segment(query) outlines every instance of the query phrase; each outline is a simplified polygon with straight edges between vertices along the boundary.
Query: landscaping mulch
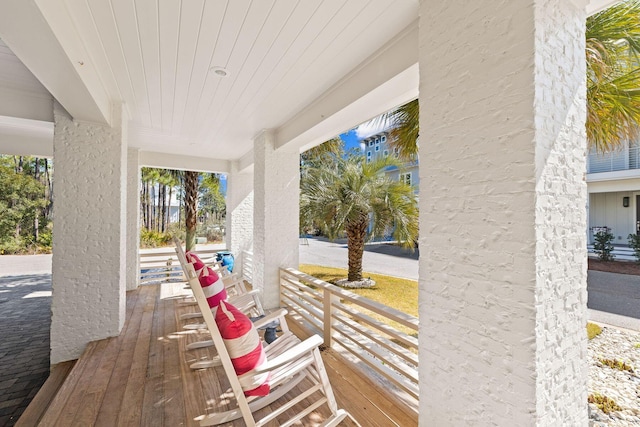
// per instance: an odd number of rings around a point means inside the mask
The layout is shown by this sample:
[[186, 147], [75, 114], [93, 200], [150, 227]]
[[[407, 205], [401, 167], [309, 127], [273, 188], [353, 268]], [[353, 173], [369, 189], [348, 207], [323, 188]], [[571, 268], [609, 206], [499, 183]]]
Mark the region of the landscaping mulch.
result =
[[591, 270], [622, 274], [633, 275], [640, 275], [640, 264], [635, 262], [629, 261], [609, 261], [605, 262], [598, 259], [588, 258], [588, 269]]

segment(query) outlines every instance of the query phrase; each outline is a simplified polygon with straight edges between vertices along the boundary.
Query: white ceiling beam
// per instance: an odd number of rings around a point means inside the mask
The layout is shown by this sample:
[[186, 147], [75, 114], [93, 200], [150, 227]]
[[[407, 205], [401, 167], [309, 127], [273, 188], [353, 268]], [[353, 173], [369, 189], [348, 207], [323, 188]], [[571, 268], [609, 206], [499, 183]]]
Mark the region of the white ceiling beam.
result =
[[53, 155], [53, 138], [54, 126], [52, 122], [34, 120], [12, 117], [0, 116], [0, 154], [44, 157], [51, 158]]
[[[85, 57], [69, 57], [40, 8], [34, 0], [3, 0], [0, 4], [0, 37], [42, 84], [76, 120], [105, 124], [109, 124], [111, 120], [110, 100], [102, 85], [98, 84], [98, 77], [89, 64], [84, 62]], [[49, 12], [54, 9], [61, 18], [57, 25], [68, 25], [69, 20], [63, 2], [43, 2]], [[65, 31], [73, 31], [73, 27], [69, 26]], [[65, 15], [68, 20], [62, 19]]]
[[0, 86], [0, 116], [6, 116], [33, 120], [53, 122], [53, 99], [51, 96]]
[[342, 79], [321, 97], [285, 124], [276, 130], [276, 147], [294, 147], [307, 149], [319, 144], [353, 127], [417, 97], [418, 93], [418, 24], [415, 20], [405, 30], [362, 63], [357, 68]]
[[160, 152], [140, 151], [139, 156], [139, 165], [145, 167], [180, 170], [185, 170], [209, 173], [230, 173], [230, 168], [229, 161], [205, 157], [201, 157], [161, 153]]

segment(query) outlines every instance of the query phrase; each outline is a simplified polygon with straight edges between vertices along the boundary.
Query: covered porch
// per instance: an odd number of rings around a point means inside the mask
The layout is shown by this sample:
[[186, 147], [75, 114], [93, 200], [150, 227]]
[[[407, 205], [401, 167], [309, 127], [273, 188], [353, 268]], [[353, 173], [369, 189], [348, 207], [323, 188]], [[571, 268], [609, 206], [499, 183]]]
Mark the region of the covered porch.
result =
[[[180, 347], [170, 309], [153, 322], [166, 300], [140, 298], [138, 267], [140, 166], [227, 173], [227, 247], [236, 254], [252, 251], [251, 276], [267, 309], [281, 305], [281, 270], [298, 266], [299, 153], [416, 97], [420, 102], [420, 276], [418, 373], [419, 425], [587, 425], [586, 384], [586, 181], [584, 28], [586, 16], [610, 4], [612, 0], [537, 0], [530, 2], [481, 2], [328, 0], [323, 2], [178, 0], [129, 2], [118, 0], [5, 0], [0, 6], [0, 153], [54, 157], [55, 167], [51, 364], [79, 359], [88, 349], [98, 357], [88, 364], [144, 353], [142, 341], [126, 336], [132, 321], [146, 324], [135, 335], [157, 333], [158, 341]], [[97, 391], [87, 385], [72, 417], [102, 410], [89, 401], [128, 403], [109, 387], [137, 396], [115, 364], [114, 375], [97, 378]], [[175, 364], [165, 381], [176, 381], [181, 357], [163, 352], [162, 367]], [[126, 294], [133, 291], [149, 310], [135, 316]], [[172, 396], [157, 396], [157, 412], [170, 410]], [[101, 352], [109, 341], [119, 351]], [[180, 407], [188, 407], [183, 388]]]
[[[197, 426], [200, 418], [214, 410], [225, 410], [234, 403], [222, 368], [191, 370], [188, 366], [195, 361], [215, 357], [215, 351], [210, 349], [186, 350], [188, 344], [204, 337], [201, 332], [182, 329], [183, 325], [198, 320], [180, 321], [180, 315], [194, 311], [194, 306], [181, 304], [189, 292], [183, 283], [165, 283], [153, 285], [144, 285], [127, 293], [127, 320], [119, 336], [90, 342], [55, 394], [46, 402], [38, 395], [17, 426], [37, 425], [50, 426], [85, 425], [174, 425]], [[363, 374], [335, 351], [326, 348], [322, 354], [339, 406], [350, 412], [364, 426], [417, 425], [417, 410], [407, 405], [385, 387]], [[302, 425], [319, 425], [329, 410], [321, 407], [306, 418]], [[305, 390], [303, 384], [290, 393], [299, 393]], [[242, 420], [223, 425], [245, 425]], [[297, 334], [304, 337], [305, 331], [298, 327]], [[271, 409], [267, 407], [261, 410], [267, 415]], [[276, 419], [270, 425], [280, 425]], [[342, 425], [353, 425], [347, 420]]]

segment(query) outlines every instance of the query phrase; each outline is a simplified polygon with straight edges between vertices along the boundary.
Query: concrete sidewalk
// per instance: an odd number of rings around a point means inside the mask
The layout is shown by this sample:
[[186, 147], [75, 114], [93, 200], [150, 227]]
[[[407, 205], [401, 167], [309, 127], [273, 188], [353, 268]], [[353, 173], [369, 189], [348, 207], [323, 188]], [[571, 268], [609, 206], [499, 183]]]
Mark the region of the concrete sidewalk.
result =
[[41, 255], [4, 255], [0, 256], [0, 277], [5, 276], [14, 276], [38, 274], [50, 274], [52, 266], [52, 254], [43, 254]]

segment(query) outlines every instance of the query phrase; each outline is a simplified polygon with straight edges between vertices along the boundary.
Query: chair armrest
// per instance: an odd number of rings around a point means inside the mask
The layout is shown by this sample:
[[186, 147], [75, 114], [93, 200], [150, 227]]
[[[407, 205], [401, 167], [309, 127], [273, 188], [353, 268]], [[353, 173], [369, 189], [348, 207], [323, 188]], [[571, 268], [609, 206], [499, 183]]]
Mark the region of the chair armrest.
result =
[[306, 355], [310, 354], [315, 349], [321, 345], [324, 341], [318, 335], [314, 335], [289, 349], [280, 355], [257, 368], [238, 377], [242, 378], [246, 376], [250, 377], [255, 375], [272, 371], [279, 367], [295, 361]]
[[278, 319], [282, 322], [284, 321], [284, 316], [289, 312], [285, 309], [281, 308], [257, 320], [253, 323], [256, 329], [259, 329], [264, 326]]

